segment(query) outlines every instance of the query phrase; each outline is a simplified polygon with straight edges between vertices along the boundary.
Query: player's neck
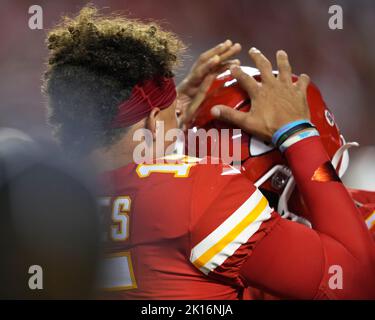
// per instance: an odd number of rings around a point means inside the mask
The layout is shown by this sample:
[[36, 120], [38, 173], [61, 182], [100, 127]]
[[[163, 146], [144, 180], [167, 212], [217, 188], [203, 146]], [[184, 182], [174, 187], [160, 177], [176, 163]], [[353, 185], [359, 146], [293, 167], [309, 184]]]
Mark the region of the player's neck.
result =
[[128, 135], [125, 135], [122, 139], [112, 146], [95, 149], [89, 156], [89, 161], [95, 164], [96, 169], [98, 172], [102, 172], [114, 170], [122, 167], [128, 164], [133, 162], [133, 143], [131, 139], [129, 141]]

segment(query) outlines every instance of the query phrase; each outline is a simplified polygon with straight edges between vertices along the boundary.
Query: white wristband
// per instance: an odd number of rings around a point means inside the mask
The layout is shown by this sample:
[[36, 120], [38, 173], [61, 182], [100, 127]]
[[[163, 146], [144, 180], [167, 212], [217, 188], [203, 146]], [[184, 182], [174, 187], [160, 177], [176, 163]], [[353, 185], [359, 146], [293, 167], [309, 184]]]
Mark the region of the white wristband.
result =
[[319, 136], [319, 132], [314, 128], [310, 128], [312, 129], [307, 129], [294, 135], [289, 138], [283, 143], [280, 145], [279, 149], [282, 153], [286, 151], [289, 147], [298, 142], [307, 138], [315, 136]]

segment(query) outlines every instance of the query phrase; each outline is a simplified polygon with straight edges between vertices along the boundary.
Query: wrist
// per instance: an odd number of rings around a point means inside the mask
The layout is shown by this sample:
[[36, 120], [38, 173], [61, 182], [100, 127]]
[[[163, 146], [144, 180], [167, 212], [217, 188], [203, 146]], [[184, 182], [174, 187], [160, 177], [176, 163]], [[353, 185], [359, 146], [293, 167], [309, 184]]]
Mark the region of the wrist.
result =
[[288, 148], [297, 143], [301, 141], [312, 137], [316, 137], [319, 136], [319, 131], [315, 128], [308, 128], [301, 130], [293, 134], [289, 137], [281, 144], [280, 144], [278, 148], [279, 148], [280, 152], [284, 153]]
[[315, 128], [312, 123], [308, 120], [304, 119], [300, 119], [300, 120], [293, 121], [286, 124], [281, 127], [273, 133], [272, 138], [272, 142], [275, 147], [279, 148], [281, 144], [285, 142], [288, 138], [300, 131], [311, 128]]

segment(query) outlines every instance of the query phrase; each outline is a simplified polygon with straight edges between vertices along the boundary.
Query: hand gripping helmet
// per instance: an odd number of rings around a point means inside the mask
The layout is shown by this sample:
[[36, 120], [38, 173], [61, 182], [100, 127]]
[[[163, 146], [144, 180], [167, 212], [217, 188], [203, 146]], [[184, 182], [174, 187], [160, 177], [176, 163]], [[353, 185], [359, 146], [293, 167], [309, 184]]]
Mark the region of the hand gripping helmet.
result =
[[[244, 132], [234, 135], [233, 131], [234, 127], [230, 125], [214, 119], [209, 111], [216, 105], [225, 105], [244, 112], [250, 111], [251, 101], [248, 95], [239, 85], [228, 70], [217, 77], [208, 91], [205, 99], [196, 112], [191, 127], [195, 131], [200, 128], [208, 130], [212, 128], [223, 129], [229, 129], [233, 136], [229, 140], [229, 149], [233, 148], [233, 140], [241, 139], [241, 170], [256, 186], [279, 195], [278, 212], [284, 217], [309, 225], [308, 221], [290, 211], [291, 210], [303, 215], [306, 209], [296, 189], [291, 171], [279, 150], [268, 144]], [[335, 122], [333, 114], [327, 107], [318, 88], [311, 82], [307, 90], [307, 98], [312, 122], [319, 131], [323, 144], [330, 158], [340, 177], [345, 173], [349, 163], [348, 148], [357, 145], [356, 143], [346, 143]], [[250, 67], [241, 67], [242, 70], [260, 82], [261, 78], [258, 70]], [[220, 134], [217, 140], [208, 142], [207, 156], [216, 148], [220, 148]], [[293, 74], [293, 83], [299, 78]], [[214, 154], [220, 155], [220, 151]]]

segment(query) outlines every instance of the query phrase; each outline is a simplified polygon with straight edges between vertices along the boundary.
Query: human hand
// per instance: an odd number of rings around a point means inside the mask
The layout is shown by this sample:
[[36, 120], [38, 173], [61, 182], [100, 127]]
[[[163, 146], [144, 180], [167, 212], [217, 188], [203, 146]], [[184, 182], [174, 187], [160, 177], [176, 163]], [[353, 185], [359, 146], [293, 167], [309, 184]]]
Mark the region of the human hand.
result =
[[276, 77], [272, 72], [272, 66], [269, 60], [256, 48], [252, 48], [249, 52], [250, 56], [255, 63], [260, 72], [262, 81], [258, 82], [252, 77], [242, 71], [240, 67], [234, 65], [230, 69], [233, 77], [236, 78], [242, 88], [247, 91], [251, 99], [251, 107], [248, 113], [235, 110], [226, 106], [216, 106], [211, 109], [211, 113], [216, 118], [231, 123], [247, 132], [256, 136], [266, 141], [271, 141], [273, 134], [280, 128], [288, 123], [298, 120], [310, 120], [310, 114], [306, 96], [307, 87], [310, 80], [308, 76], [304, 74], [301, 75], [296, 83], [292, 83], [292, 70], [286, 52], [281, 50], [277, 52], [276, 58], [279, 72]]
[[194, 64], [186, 78], [181, 83], [177, 88], [177, 105], [176, 110], [179, 122], [179, 127], [184, 128], [192, 119], [195, 112], [204, 99], [214, 79], [222, 72], [231, 66], [240, 65], [239, 59], [231, 60], [230, 59], [241, 50], [241, 45], [237, 43], [233, 44], [231, 40], [226, 40], [226, 41], [216, 46], [201, 54], [197, 61]]

